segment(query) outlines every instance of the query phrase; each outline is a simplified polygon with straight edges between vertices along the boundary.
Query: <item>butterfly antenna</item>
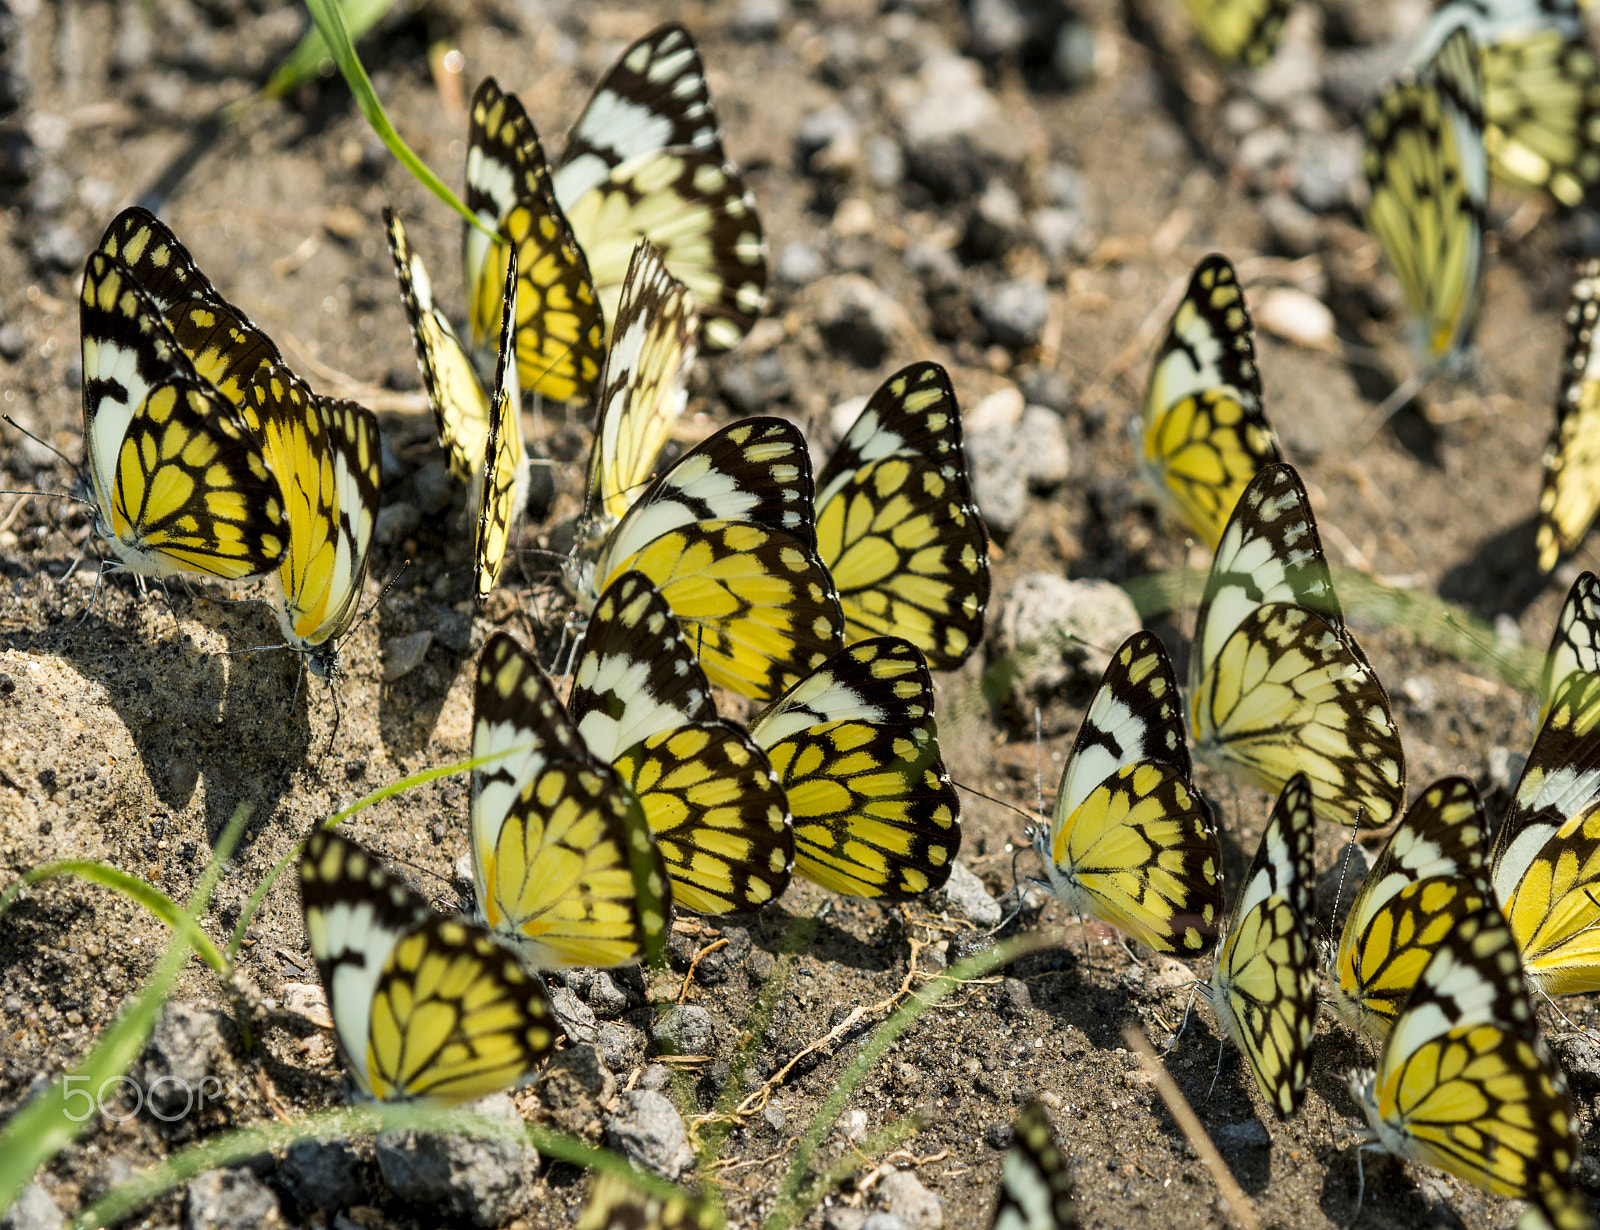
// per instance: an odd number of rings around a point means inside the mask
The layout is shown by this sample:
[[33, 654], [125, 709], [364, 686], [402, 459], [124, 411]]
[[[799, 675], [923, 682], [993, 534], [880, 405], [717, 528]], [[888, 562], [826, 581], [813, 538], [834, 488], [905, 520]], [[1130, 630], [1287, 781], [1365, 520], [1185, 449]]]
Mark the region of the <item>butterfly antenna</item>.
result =
[[1220, 1077], [1224, 1057], [1227, 1038], [1227, 1031], [1225, 1027], [1220, 1032], [1218, 1055], [1214, 1072], [1213, 1080], [1207, 1094], [1208, 1102], [1214, 1093], [1215, 1086]]
[[1042, 720], [1040, 708], [1036, 705], [1033, 712], [1036, 752], [1036, 812], [1043, 817], [1042, 760]]
[[1197, 979], [1192, 985], [1188, 999], [1178, 1028], [1174, 1033], [1170, 1044], [1163, 1053], [1163, 1058], [1174, 1050], [1186, 1029], [1188, 1021], [1196, 996], [1200, 994], [1202, 989], [1202, 983]]
[[[3, 421], [25, 436], [39, 444], [58, 457], [76, 474], [80, 473], [80, 467], [54, 446], [18, 423], [10, 414], [3, 416]], [[91, 503], [94, 501], [84, 500], [77, 497], [68, 496], [64, 498], [74, 499], [82, 503]], [[36, 492], [28, 494], [49, 494], [41, 492]]]
[[346, 637], [354, 633], [373, 613], [397, 583], [412, 561], [409, 558], [403, 561], [372, 603], [356, 620], [345, 633]]
[[1362, 426], [1365, 436], [1357, 448], [1358, 452], [1370, 446], [1381, 430], [1392, 417], [1412, 401], [1425, 385], [1431, 373], [1430, 369], [1411, 375], [1391, 392]]
[[[1341, 863], [1340, 874], [1337, 882], [1335, 899], [1329, 918], [1330, 931], [1337, 928], [1343, 889], [1356, 846], [1360, 820], [1363, 808], [1358, 806]], [[1324, 936], [1325, 945], [1331, 941], [1331, 936]]]
[[[96, 573], [95, 583], [89, 598], [76, 618], [69, 627], [68, 631], [75, 631], [87, 619], [93, 608], [100, 593], [103, 578], [107, 570], [106, 561], [102, 559]], [[68, 577], [84, 555], [81, 551], [79, 556], [69, 568], [67, 573], [63, 577], [63, 582]]]

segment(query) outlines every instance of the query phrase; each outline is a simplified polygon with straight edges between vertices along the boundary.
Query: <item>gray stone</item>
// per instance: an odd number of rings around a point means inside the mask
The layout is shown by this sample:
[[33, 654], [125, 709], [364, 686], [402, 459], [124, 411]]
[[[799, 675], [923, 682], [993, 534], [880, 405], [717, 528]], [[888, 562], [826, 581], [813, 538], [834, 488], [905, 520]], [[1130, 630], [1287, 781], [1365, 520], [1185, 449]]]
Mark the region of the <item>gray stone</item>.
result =
[[641, 1032], [624, 1023], [615, 1021], [606, 1021], [599, 1024], [595, 1046], [608, 1069], [616, 1073], [623, 1073], [633, 1066], [642, 1055], [644, 1048], [644, 1038]]
[[55, 270], [61, 272], [77, 271], [82, 265], [89, 249], [83, 238], [71, 227], [63, 223], [52, 223], [43, 227], [38, 234], [32, 247], [32, 256], [35, 266], [42, 270]]
[[652, 1040], [661, 1051], [668, 1054], [701, 1055], [710, 1053], [715, 1045], [716, 1031], [714, 1022], [707, 1010], [697, 1005], [680, 1004], [668, 1009], [654, 1025], [651, 1032]]
[[628, 1009], [632, 1001], [627, 993], [606, 970], [573, 970], [568, 972], [567, 980], [569, 985], [581, 996], [598, 1018], [611, 1019], [619, 1016]]
[[[942, 1206], [937, 1196], [927, 1189], [911, 1171], [895, 1171], [880, 1181], [875, 1190], [876, 1199], [885, 1212], [897, 1218], [911, 1230], [940, 1230], [944, 1224]], [[866, 1225], [871, 1230], [871, 1217]]]
[[219, 1014], [171, 1001], [163, 1005], [143, 1052], [138, 1077], [146, 1105], [162, 1118], [175, 1119], [194, 1111], [199, 1100], [216, 1082], [215, 1074], [228, 1051], [221, 1028]]
[[817, 307], [816, 319], [822, 336], [832, 350], [864, 367], [875, 367], [887, 357], [896, 331], [900, 309], [887, 294], [863, 277], [848, 274], [829, 281]]
[[0, 1230], [62, 1230], [65, 1224], [63, 1214], [46, 1189], [38, 1183], [29, 1183], [21, 1189], [12, 1205], [0, 1215]]
[[1025, 1014], [1032, 1009], [1031, 993], [1027, 983], [1014, 977], [1004, 977], [994, 996], [995, 1005], [1004, 1017], [1014, 1018]]
[[540, 1100], [550, 1113], [557, 1127], [576, 1136], [593, 1137], [599, 1134], [601, 1110], [616, 1095], [617, 1081], [596, 1047], [584, 1043], [566, 1048], [552, 1057], [539, 1079]]
[[969, 9], [972, 51], [983, 59], [997, 59], [1018, 56], [1034, 34], [1037, 18], [1034, 5], [1016, 0], [972, 0]]
[[375, 1153], [380, 1173], [391, 1191], [401, 1200], [435, 1210], [437, 1215], [483, 1227], [498, 1227], [526, 1213], [532, 1201], [541, 1163], [540, 1155], [520, 1135], [521, 1121], [509, 1096], [497, 1093], [472, 1105], [480, 1115], [508, 1120], [508, 1137], [500, 1139], [423, 1135], [413, 1132], [387, 1132], [376, 1137]]
[[660, 1091], [666, 1089], [671, 1083], [671, 1072], [664, 1064], [652, 1063], [645, 1067], [640, 1076], [637, 1087], [648, 1091]]
[[865, 1210], [848, 1206], [840, 1206], [827, 1211], [824, 1221], [825, 1230], [862, 1230], [866, 1223], [868, 1216]]
[[359, 1175], [359, 1158], [349, 1143], [342, 1141], [321, 1141], [304, 1140], [291, 1144], [277, 1170], [278, 1183], [295, 1202], [302, 1216], [319, 1209], [332, 1211], [367, 1202], [368, 1192]]
[[1057, 30], [1051, 57], [1051, 67], [1058, 81], [1068, 89], [1082, 89], [1094, 84], [1098, 77], [1101, 63], [1098, 53], [1098, 44], [1093, 27], [1076, 15], [1071, 15]]
[[788, 400], [793, 390], [780, 356], [773, 350], [746, 361], [726, 363], [720, 372], [719, 387], [724, 400], [739, 415], [749, 415], [769, 411], [774, 403]]
[[396, 546], [421, 526], [421, 512], [415, 504], [409, 501], [402, 501], [380, 507], [374, 526], [374, 539], [380, 546]]
[[1003, 916], [998, 904], [980, 879], [959, 859], [952, 865], [950, 877], [941, 891], [948, 905], [981, 927], [991, 927], [999, 923]]
[[1000, 258], [1021, 240], [1026, 226], [1021, 203], [1016, 193], [1005, 180], [997, 177], [990, 179], [968, 219], [962, 246], [965, 257], [970, 261], [989, 261]]
[[266, 1184], [247, 1168], [230, 1168], [204, 1172], [189, 1181], [183, 1216], [184, 1230], [263, 1230], [284, 1224], [278, 1198]]
[[1433, 709], [1437, 699], [1437, 691], [1432, 680], [1424, 676], [1410, 676], [1401, 683], [1400, 692], [1411, 708], [1419, 714], [1427, 714]]
[[1271, 243], [1280, 251], [1295, 257], [1304, 256], [1318, 249], [1321, 239], [1321, 226], [1316, 216], [1292, 197], [1284, 193], [1272, 193], [1261, 204], [1261, 215], [1268, 229]]
[[729, 31], [740, 39], [748, 41], [764, 41], [776, 38], [790, 18], [789, 0], [739, 0], [729, 24]]
[[1216, 1130], [1214, 1138], [1219, 1150], [1228, 1150], [1235, 1151], [1248, 1148], [1266, 1148], [1271, 1146], [1271, 1137], [1265, 1126], [1259, 1120], [1253, 1119], [1243, 1122], [1226, 1125]]
[[1084, 256], [1093, 246], [1093, 233], [1086, 224], [1084, 217], [1079, 211], [1054, 207], [1044, 207], [1033, 211], [1028, 220], [1034, 241], [1050, 263], [1053, 273], [1060, 274], [1072, 259]]
[[816, 249], [801, 241], [792, 241], [785, 246], [778, 257], [774, 271], [777, 280], [795, 287], [802, 287], [818, 280], [827, 272], [823, 257]]
[[548, 988], [548, 997], [554, 1014], [569, 1038], [576, 1042], [593, 1043], [598, 1038], [598, 1022], [592, 1010], [580, 1000], [571, 987], [553, 985]]
[[1579, 1032], [1549, 1035], [1549, 1045], [1566, 1074], [1571, 1091], [1579, 1099], [1588, 1100], [1600, 1092], [1600, 1044], [1587, 1034]]
[[1322, 76], [1322, 60], [1315, 47], [1307, 42], [1285, 40], [1268, 62], [1249, 74], [1244, 86], [1257, 99], [1271, 106], [1284, 107], [1297, 98], [1316, 95], [1321, 88]]
[[[27, 337], [22, 327], [17, 322], [10, 322], [0, 328], [0, 357], [9, 362], [15, 362], [25, 354], [27, 349]], [[42, 447], [34, 443], [33, 447], [37, 449]]]
[[863, 143], [863, 158], [866, 177], [873, 186], [882, 189], [896, 188], [903, 180], [906, 172], [905, 157], [898, 142], [882, 134], [874, 134], [867, 137]]
[[637, 1164], [673, 1182], [693, 1163], [694, 1157], [683, 1120], [668, 1096], [654, 1090], [636, 1089], [619, 1095], [617, 1110], [606, 1119], [607, 1142]]
[[1019, 348], [1035, 344], [1047, 320], [1049, 311], [1049, 292], [1042, 283], [1024, 279], [1017, 279], [977, 288], [973, 294], [974, 311], [993, 341], [1008, 348]]
[[1256, 179], [1260, 179], [1291, 158], [1295, 150], [1294, 140], [1286, 130], [1277, 126], [1268, 126], [1253, 131], [1241, 139], [1235, 154], [1235, 164]]
[[1318, 214], [1340, 213], [1354, 204], [1350, 188], [1360, 180], [1363, 138], [1360, 132], [1353, 129], [1349, 131], [1303, 134], [1293, 160], [1295, 197], [1308, 209]]
[[412, 478], [412, 486], [416, 505], [424, 516], [435, 516], [449, 508], [453, 502], [456, 490], [456, 484], [449, 471], [447, 463], [443, 459], [434, 458], [417, 469]]
[[980, 402], [968, 415], [965, 440], [974, 493], [981, 514], [990, 526], [1003, 534], [1015, 528], [1025, 510], [1028, 488], [1047, 490], [1064, 480], [1070, 471], [1070, 456], [1062, 418], [1044, 407], [1026, 407], [1018, 390], [1005, 388]]
[[834, 103], [809, 113], [802, 121], [796, 137], [797, 155], [802, 166], [808, 166], [815, 156], [841, 141], [857, 141], [859, 129], [856, 121], [844, 106]]
[[1057, 369], [1039, 367], [1031, 370], [1022, 376], [1019, 386], [1025, 398], [1025, 412], [1034, 405], [1041, 406], [1058, 414], [1066, 414], [1075, 403], [1071, 387]]
[[470, 613], [448, 608], [439, 608], [432, 617], [431, 628], [438, 642], [455, 653], [464, 654], [472, 648], [472, 617]]
[[996, 624], [995, 649], [1008, 659], [1013, 671], [1012, 690], [1019, 702], [1029, 694], [1050, 693], [1075, 677], [1087, 680], [1097, 679], [1109, 662], [1111, 652], [1141, 626], [1137, 610], [1125, 592], [1111, 582], [1098, 579], [1069, 581], [1052, 572], [1035, 572], [1024, 575], [1001, 602]]
[[434, 634], [431, 630], [423, 630], [415, 633], [393, 637], [383, 644], [383, 657], [382, 680], [386, 683], [395, 682], [420, 666], [433, 642]]
[[1508, 792], [1512, 790], [1521, 777], [1527, 763], [1526, 753], [1516, 752], [1500, 744], [1490, 748], [1487, 759], [1490, 780], [1493, 787]]

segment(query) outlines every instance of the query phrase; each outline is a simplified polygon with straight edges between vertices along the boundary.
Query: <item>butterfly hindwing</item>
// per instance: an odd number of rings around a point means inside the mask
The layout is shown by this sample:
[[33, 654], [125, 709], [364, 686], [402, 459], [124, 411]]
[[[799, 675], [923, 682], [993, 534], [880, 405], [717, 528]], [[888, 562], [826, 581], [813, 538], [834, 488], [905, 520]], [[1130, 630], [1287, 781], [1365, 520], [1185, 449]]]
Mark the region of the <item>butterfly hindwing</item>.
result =
[[656, 956], [663, 944], [671, 898], [665, 870], [638, 801], [622, 788], [611, 768], [590, 754], [537, 661], [503, 632], [489, 640], [479, 658], [475, 690], [473, 755], [497, 757], [472, 773], [471, 843], [478, 914], [485, 924], [517, 947], [534, 967], [614, 966]]
[[1141, 416], [1142, 468], [1160, 498], [1174, 509], [1185, 525], [1215, 549], [1233, 507], [1254, 474], [1266, 465], [1282, 460], [1276, 437], [1263, 412], [1260, 377], [1255, 356], [1252, 324], [1236, 274], [1228, 258], [1213, 253], [1197, 265], [1152, 367]]
[[478, 493], [478, 513], [474, 543], [474, 590], [477, 601], [482, 604], [497, 584], [515, 518], [526, 499], [525, 449], [520, 424], [521, 391], [513, 338], [518, 302], [518, 257], [511, 253], [503, 286], [501, 325], [490, 414]]
[[1237, 60], [1255, 68], [1264, 64], [1276, 50], [1292, 0], [1184, 0], [1209, 50], [1220, 60], [1229, 61]]
[[1574, 582], [1565, 600], [1549, 645], [1541, 672], [1538, 692], [1541, 705], [1539, 719], [1541, 726], [1555, 697], [1573, 675], [1580, 673], [1600, 675], [1600, 580], [1593, 572], [1583, 572]]
[[592, 1190], [576, 1223], [575, 1230], [721, 1230], [724, 1223], [713, 1201], [692, 1195], [680, 1189], [668, 1197], [648, 1192], [614, 1172], [597, 1172]]
[[1113, 923], [1137, 940], [1165, 953], [1201, 956], [1216, 944], [1223, 907], [1221, 850], [1207, 808], [1189, 778], [1189, 761], [1177, 681], [1165, 650], [1153, 634], [1140, 631], [1115, 651], [1065, 764], [1052, 823], [1034, 837], [1053, 892], [1071, 907]]
[[1289, 1118], [1300, 1108], [1309, 1080], [1309, 1058], [1317, 1011], [1318, 984], [1310, 925], [1313, 911], [1315, 818], [1310, 783], [1298, 774], [1287, 783], [1274, 809], [1234, 909], [1210, 985], [1210, 1000], [1227, 1032], [1246, 1057], [1262, 1096], [1280, 1118]]
[[776, 899], [788, 884], [794, 861], [794, 839], [786, 796], [764, 752], [741, 727], [717, 717], [709, 684], [665, 600], [643, 574], [628, 571], [602, 594], [578, 647], [570, 713], [589, 750], [613, 766], [638, 797], [664, 859], [677, 905], [716, 916], [758, 908]]
[[980, 643], [990, 586], [987, 535], [973, 497], [962, 439], [959, 409], [946, 370], [934, 362], [920, 362], [893, 374], [874, 394], [816, 479], [817, 546], [836, 583], [845, 617], [847, 643], [879, 635], [900, 635], [920, 647], [933, 669], [954, 669]]
[[1261, 469], [1247, 486], [1222, 537], [1198, 612], [1190, 672], [1190, 716], [1195, 752], [1209, 764], [1269, 790], [1279, 790], [1296, 771], [1307, 773], [1323, 818], [1381, 828], [1397, 815], [1404, 796], [1404, 756], [1387, 694], [1358, 644], [1345, 628], [1304, 488], [1292, 467], [1278, 463]]
[[341, 1052], [362, 1094], [380, 1100], [425, 1100], [448, 1105], [478, 1098], [524, 1081], [551, 1050], [559, 1031], [539, 979], [475, 924], [435, 914], [417, 894], [391, 875], [364, 848], [326, 829], [310, 837], [301, 862], [301, 894], [307, 937], [323, 983]]
[[1543, 478], [1539, 504], [1536, 547], [1540, 571], [1550, 572], [1562, 556], [1578, 549], [1600, 509], [1600, 332], [1600, 260], [1591, 259], [1579, 266], [1570, 294], [1566, 320], [1567, 338], [1557, 399], [1555, 428], [1543, 457]]
[[940, 757], [931, 679], [920, 651], [899, 638], [875, 638], [850, 646], [804, 678], [752, 722], [751, 733], [765, 750], [787, 793], [795, 828], [796, 872], [830, 890], [846, 895], [901, 899], [937, 888], [947, 880], [960, 846], [959, 802]]
[[1476, 790], [1466, 778], [1452, 777], [1433, 782], [1413, 803], [1367, 875], [1354, 900], [1337, 948], [1335, 1007], [1351, 1026], [1381, 1042], [1443, 934], [1469, 913], [1493, 898], [1487, 877], [1486, 823]]
[[1011, 1143], [1002, 1164], [1002, 1175], [995, 1210], [988, 1230], [1076, 1230], [1079, 1225], [1071, 1173], [1042, 1102], [1035, 1099], [1024, 1103], [1013, 1122]]

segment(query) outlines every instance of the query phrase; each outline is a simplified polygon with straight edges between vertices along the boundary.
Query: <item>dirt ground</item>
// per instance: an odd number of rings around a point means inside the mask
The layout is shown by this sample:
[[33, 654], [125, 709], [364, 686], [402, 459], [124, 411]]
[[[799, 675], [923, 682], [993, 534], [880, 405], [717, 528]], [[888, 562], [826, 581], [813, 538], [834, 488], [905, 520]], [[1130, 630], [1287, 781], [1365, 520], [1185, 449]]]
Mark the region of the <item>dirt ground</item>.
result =
[[[1071, 449], [1067, 481], [1031, 493], [1014, 527], [996, 538], [994, 614], [1020, 577], [1039, 570], [1119, 582], [1206, 560], [1157, 516], [1127, 433], [1156, 334], [1196, 259], [1218, 249], [1236, 260], [1259, 318], [1266, 295], [1292, 288], [1332, 307], [1338, 332], [1299, 346], [1262, 328], [1258, 339], [1269, 413], [1309, 488], [1333, 564], [1458, 604], [1509, 639], [1543, 645], [1571, 577], [1600, 560], [1594, 539], [1546, 585], [1532, 573], [1532, 520], [1556, 383], [1569, 255], [1600, 247], [1592, 215], [1558, 216], [1532, 198], [1495, 190], [1478, 377], [1372, 431], [1373, 404], [1412, 367], [1397, 289], [1349, 206], [1356, 107], [1398, 59], [1396, 38], [1424, 6], [1346, 0], [1296, 12], [1285, 66], [1262, 81], [1220, 70], [1191, 39], [1177, 3], [1086, 0], [1070, 14], [1071, 82], [1039, 55], [982, 42], [997, 6], [924, 0], [781, 0], [603, 7], [537, 0], [440, 1], [392, 15], [360, 46], [392, 119], [424, 160], [458, 186], [467, 127], [461, 103], [483, 73], [520, 93], [551, 149], [625, 41], [674, 16], [700, 39], [729, 153], [746, 168], [776, 261], [770, 318], [743, 349], [697, 367], [690, 436], [754, 409], [789, 415], [830, 445], [830, 409], [916, 358], [946, 363], [965, 407], [1013, 384], [1049, 406]], [[254, 815], [204, 924], [223, 938], [258, 879], [315, 822], [381, 784], [468, 753], [472, 658], [497, 624], [551, 649], [562, 612], [537, 549], [565, 544], [589, 437], [559, 412], [524, 422], [530, 445], [556, 461], [549, 517], [530, 526], [486, 615], [473, 612], [464, 501], [374, 554], [369, 596], [409, 558], [410, 567], [347, 645], [339, 720], [321, 684], [295, 692], [296, 660], [286, 652], [226, 654], [280, 643], [270, 608], [219, 587], [174, 585], [170, 604], [117, 578], [82, 623], [93, 567], [60, 579], [88, 536], [89, 513], [64, 502], [0, 501], [0, 883], [58, 856], [107, 859], [183, 900], [238, 803]], [[303, 28], [303, 11], [271, 0], [11, 0], [5, 69], [27, 89], [0, 121], [0, 176], [9, 204], [0, 251], [0, 397], [4, 411], [75, 459], [82, 449], [75, 295], [83, 258], [119, 207], [152, 200], [224, 293], [251, 313], [317, 387], [359, 397], [379, 411], [388, 447], [385, 502], [413, 498], [416, 473], [437, 459], [379, 214], [400, 207], [446, 306], [459, 303], [458, 222], [382, 150], [334, 77], [219, 129], [206, 119], [257, 86]], [[1075, 1164], [1085, 1226], [1230, 1225], [1209, 1179], [1121, 1042], [1130, 1022], [1163, 1041], [1185, 1012], [1188, 970], [1129, 952], [1052, 904], [1026, 925], [1059, 933], [1061, 945], [983, 984], [965, 988], [910, 1030], [855, 1095], [869, 1133], [917, 1111], [928, 1120], [898, 1156], [942, 1202], [944, 1226], [979, 1225], [990, 1209], [1002, 1158], [995, 1133], [1029, 1092], [1045, 1096]], [[1356, 1111], [1342, 1075], [1364, 1058], [1353, 1036], [1324, 1016], [1308, 1104], [1291, 1124], [1273, 1120], [1231, 1048], [1212, 1091], [1218, 1027], [1197, 1005], [1170, 1067], [1267, 1224], [1291, 1228], [1508, 1224], [1512, 1208], [1420, 1169], [1370, 1158], [1357, 1210]], [[0, 923], [0, 1113], [74, 1061], [153, 966], [166, 933], [120, 897], [61, 880], [30, 891]], [[915, 940], [924, 972], [973, 948], [974, 926], [936, 900], [894, 907], [835, 900], [799, 961], [757, 1068], [770, 1073], [858, 1006], [890, 999], [905, 982]], [[1438, 775], [1463, 772], [1503, 803], [1506, 756], [1531, 744], [1534, 702], [1492, 672], [1418, 643], [1405, 628], [1357, 626], [1396, 703], [1414, 794]], [[330, 1056], [277, 1029], [257, 1054], [231, 1057], [247, 1094], [203, 1124], [101, 1123], [47, 1167], [40, 1180], [68, 1212], [194, 1134], [337, 1103], [340, 1083]], [[1042, 745], [981, 702], [982, 656], [941, 680], [944, 755], [958, 783], [1029, 809], [1042, 771], [1048, 800], [1088, 689], [1068, 695], [1070, 720]], [[795, 1139], [865, 1035], [855, 1031], [772, 1095], [778, 1112], [734, 1131], [721, 1179], [733, 1226], [751, 1226], [770, 1203]], [[364, 812], [348, 829], [452, 906], [451, 868], [467, 843], [467, 783], [457, 776]], [[974, 182], [903, 156], [931, 61], [989, 51], [975, 79], [996, 110], [974, 139]], [[241, 974], [271, 997], [311, 976], [294, 885], [285, 878], [251, 928]], [[716, 1054], [694, 1074], [708, 1107], [768, 964], [754, 956], [745, 976], [697, 977], [686, 992], [716, 1023]], [[1024, 822], [1013, 809], [967, 793], [962, 858], [997, 896], [1010, 887]], [[1048, 286], [1048, 315], [1037, 337], [1009, 342], [971, 306], [984, 289], [1016, 279]], [[1270, 800], [1200, 771], [1198, 782], [1217, 801], [1234, 884], [1254, 849]], [[65, 486], [69, 467], [4, 427], [0, 487]], [[743, 925], [757, 951], [776, 951], [791, 918], [816, 913], [824, 894], [799, 880], [780, 903]], [[557, 1164], [522, 1224], [568, 1226], [589, 1180]], [[875, 354], [832, 314], [841, 295], [861, 295], [888, 321]], [[384, 646], [422, 630], [434, 635], [420, 665], [387, 683]], [[1032, 218], [1051, 203], [1077, 219], [1072, 241], [1052, 254]], [[177, 992], [190, 1004], [225, 1005], [214, 977], [192, 961]], [[432, 1215], [377, 1197], [361, 1226], [430, 1224]], [[1196, 594], [1185, 610], [1154, 620], [1181, 664]], [[829, 1207], [873, 1202], [868, 1164]], [[1589, 1151], [1600, 1143], [1591, 1087], [1576, 1087]], [[177, 1224], [177, 1194], [150, 1206], [142, 1225]], [[460, 49], [463, 72], [430, 71], [429, 49]], [[1343, 837], [1320, 834], [1319, 868], [1334, 868]], [[676, 992], [683, 968], [652, 983], [658, 997]]]

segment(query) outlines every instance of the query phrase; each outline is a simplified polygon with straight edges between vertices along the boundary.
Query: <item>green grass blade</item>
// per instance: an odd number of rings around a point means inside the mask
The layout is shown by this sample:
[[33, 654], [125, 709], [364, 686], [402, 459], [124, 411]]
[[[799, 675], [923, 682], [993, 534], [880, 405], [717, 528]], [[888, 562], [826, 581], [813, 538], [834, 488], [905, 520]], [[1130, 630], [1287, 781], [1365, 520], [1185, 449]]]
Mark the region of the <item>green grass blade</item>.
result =
[[492, 235], [455, 195], [407, 145], [391, 123], [354, 48], [339, 5], [333, 0], [304, 0], [317, 29], [325, 40], [330, 54], [344, 77], [360, 109], [374, 131], [394, 155], [429, 191], [458, 212], [471, 224]]
[[8, 908], [21, 888], [58, 875], [72, 874], [115, 891], [144, 907], [175, 931], [184, 931], [200, 957], [221, 976], [227, 977], [230, 964], [206, 934], [172, 899], [148, 882], [114, 867], [92, 860], [56, 860], [30, 869], [0, 895], [0, 916]]
[[[0, 1209], [8, 1208], [36, 1170], [99, 1118], [94, 1112], [94, 1094], [105, 1082], [123, 1074], [139, 1055], [171, 986], [188, 955], [190, 929], [178, 927], [161, 961], [134, 1000], [100, 1036], [87, 1057], [65, 1078], [50, 1083], [42, 1094], [23, 1105], [0, 1133]], [[242, 803], [227, 823], [185, 909], [191, 921], [207, 906], [225, 863], [237, 843], [252, 809]], [[86, 1097], [90, 1106], [82, 1113], [68, 1105], [68, 1097]], [[67, 1079], [82, 1082], [83, 1088], [68, 1088]]]

